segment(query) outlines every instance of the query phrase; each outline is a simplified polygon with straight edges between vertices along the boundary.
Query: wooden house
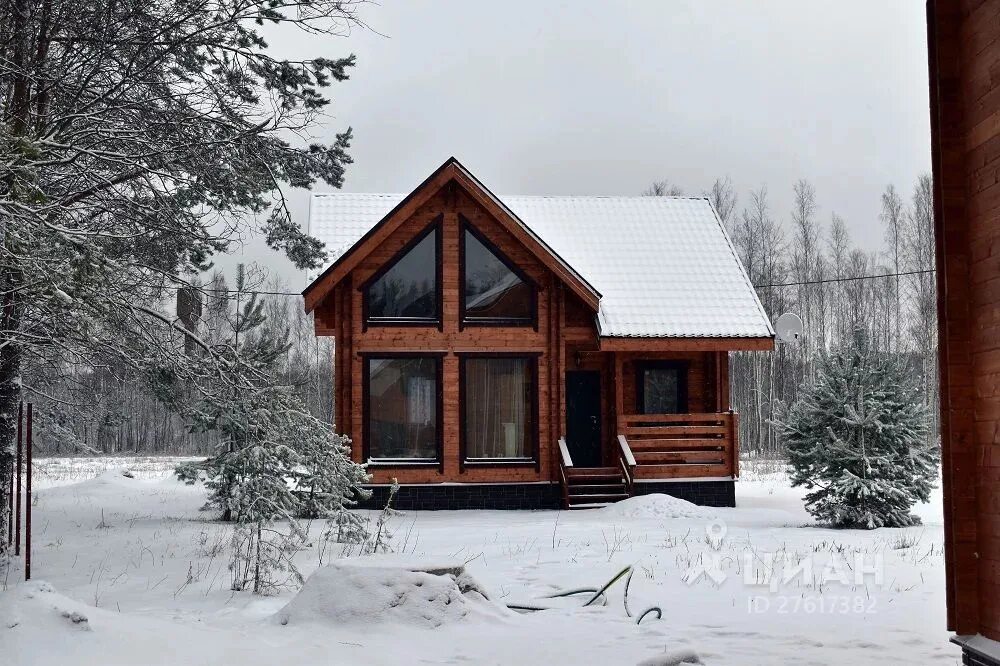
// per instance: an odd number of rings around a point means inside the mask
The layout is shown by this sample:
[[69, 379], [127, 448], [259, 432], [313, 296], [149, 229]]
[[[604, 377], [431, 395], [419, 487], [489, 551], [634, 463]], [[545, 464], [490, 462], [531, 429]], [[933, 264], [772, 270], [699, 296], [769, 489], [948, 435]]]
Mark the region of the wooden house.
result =
[[354, 460], [367, 462], [373, 478], [373, 506], [383, 502], [392, 478], [401, 484], [396, 506], [414, 508], [543, 508], [591, 506], [642, 493], [663, 492], [705, 504], [733, 506], [738, 464], [738, 422], [729, 400], [729, 351], [773, 349], [773, 329], [714, 209], [705, 198], [657, 197], [497, 197], [453, 157], [408, 194], [315, 194], [311, 200], [310, 233], [325, 242], [333, 263], [303, 291], [306, 310], [315, 313], [316, 335], [335, 337], [335, 417], [338, 430], [352, 437]]

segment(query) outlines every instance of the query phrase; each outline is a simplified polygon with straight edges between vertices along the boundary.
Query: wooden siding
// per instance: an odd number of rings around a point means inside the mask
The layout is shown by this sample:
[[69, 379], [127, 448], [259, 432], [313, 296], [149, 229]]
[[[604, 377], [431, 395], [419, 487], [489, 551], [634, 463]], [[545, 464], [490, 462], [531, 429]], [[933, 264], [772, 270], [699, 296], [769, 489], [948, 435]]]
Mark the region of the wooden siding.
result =
[[980, 634], [1000, 641], [1000, 0], [930, 0], [927, 6], [937, 262], [944, 508], [948, 627], [960, 634]]
[[669, 361], [679, 361], [687, 364], [688, 369], [687, 384], [687, 411], [694, 413], [725, 411], [717, 409], [716, 372], [717, 354], [713, 352], [664, 352], [654, 353], [632, 352], [618, 352], [621, 358], [624, 383], [623, 387], [624, 413], [629, 414], [639, 413], [637, 402], [637, 387], [636, 383], [637, 363], [656, 360]]
[[[364, 258], [317, 308], [317, 333], [337, 335], [334, 373], [337, 401], [335, 408], [338, 429], [352, 437], [354, 459], [361, 461], [365, 426], [363, 416], [363, 366], [361, 354], [382, 352], [445, 352], [442, 369], [443, 415], [443, 466], [414, 467], [396, 466], [372, 466], [374, 482], [383, 483], [395, 478], [402, 483], [438, 483], [444, 481], [482, 482], [522, 482], [554, 479], [552, 442], [557, 441], [561, 428], [551, 417], [561, 413], [561, 393], [552, 377], [561, 375], [562, 355], [552, 352], [558, 349], [562, 331], [561, 302], [567, 294], [554, 274], [460, 187], [447, 185], [414, 211], [411, 219], [383, 239], [377, 248]], [[538, 355], [538, 466], [461, 466], [459, 458], [459, 353], [478, 351], [521, 352]], [[366, 326], [362, 315], [363, 292], [358, 288], [436, 217], [441, 216], [442, 249], [442, 321], [440, 327]], [[460, 241], [460, 214], [538, 285], [537, 327], [460, 327], [458, 250]]]

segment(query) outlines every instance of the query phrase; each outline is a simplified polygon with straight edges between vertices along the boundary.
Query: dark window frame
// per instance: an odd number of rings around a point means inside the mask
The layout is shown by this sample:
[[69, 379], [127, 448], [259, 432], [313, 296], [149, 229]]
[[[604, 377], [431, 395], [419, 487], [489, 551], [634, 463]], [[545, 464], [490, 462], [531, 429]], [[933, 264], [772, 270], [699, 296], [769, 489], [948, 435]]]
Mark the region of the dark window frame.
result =
[[[443, 213], [438, 215], [358, 287], [362, 302], [362, 331], [366, 330], [370, 327], [411, 327], [436, 328], [443, 332], [443, 231]], [[436, 231], [435, 246], [435, 300], [436, 316], [429, 318], [371, 317], [369, 311], [369, 302], [368, 289], [391, 269], [403, 257], [434, 231]]]
[[645, 412], [644, 374], [647, 369], [654, 369], [674, 370], [678, 371], [678, 411], [673, 413], [682, 414], [689, 413], [689, 378], [690, 362], [682, 360], [641, 360], [635, 362], [635, 373], [636, 401], [635, 410], [638, 415], [650, 415]]
[[[541, 458], [540, 454], [539, 393], [539, 364], [543, 353], [533, 351], [523, 352], [513, 351], [509, 352], [454, 352], [459, 360], [459, 393], [458, 397], [459, 435], [459, 462], [460, 472], [464, 472], [466, 468], [534, 467], [536, 471], [540, 470]], [[530, 374], [532, 398], [530, 407], [533, 426], [530, 439], [531, 455], [523, 458], [467, 458], [466, 423], [466, 404], [465, 393], [467, 384], [466, 363], [468, 359], [505, 359], [527, 359]]]
[[[538, 283], [512, 262], [501, 249], [481, 232], [463, 215], [459, 214], [459, 330], [469, 327], [529, 327], [538, 332], [538, 293], [540, 289]], [[504, 266], [530, 287], [531, 318], [477, 318], [468, 316], [466, 306], [466, 261], [465, 238], [466, 232], [470, 233], [474, 238], [485, 246]]]
[[[392, 351], [373, 351], [358, 353], [362, 360], [362, 461], [372, 467], [385, 468], [415, 468], [438, 467], [439, 474], [444, 472], [444, 411], [443, 388], [444, 381], [443, 362], [447, 352]], [[411, 359], [414, 358], [434, 358], [437, 377], [437, 385], [435, 393], [436, 405], [436, 458], [372, 458], [371, 453], [370, 410], [370, 362], [374, 359]]]

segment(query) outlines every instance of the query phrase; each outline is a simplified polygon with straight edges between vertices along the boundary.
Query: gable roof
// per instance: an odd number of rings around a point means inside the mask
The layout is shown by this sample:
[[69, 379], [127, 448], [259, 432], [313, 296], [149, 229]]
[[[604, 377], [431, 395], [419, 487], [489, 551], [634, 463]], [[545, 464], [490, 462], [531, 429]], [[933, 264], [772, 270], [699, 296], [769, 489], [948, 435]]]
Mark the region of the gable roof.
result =
[[[414, 190], [406, 195], [378, 195], [392, 200], [392, 205], [373, 223], [370, 219], [367, 228], [341, 247], [339, 253], [331, 253], [333, 263], [305, 288], [303, 294], [306, 311], [311, 311], [341, 279], [362, 261], [381, 241], [405, 222], [416, 209], [449, 183], [456, 183], [489, 212], [533, 254], [544, 263], [587, 304], [596, 310], [601, 294], [536, 234], [454, 157], [450, 157]], [[319, 238], [329, 247], [339, 247], [336, 241], [332, 243], [327, 238]], [[312, 220], [312, 205], [310, 211], [310, 229]]]
[[[601, 337], [682, 338], [773, 338], [774, 332], [764, 310], [713, 207], [706, 198], [659, 197], [541, 196], [497, 196], [488, 194], [575, 275], [600, 296], [596, 316]], [[316, 193], [311, 198], [309, 233], [325, 243], [335, 265], [358, 246], [358, 242], [406, 200], [407, 195], [385, 194]]]

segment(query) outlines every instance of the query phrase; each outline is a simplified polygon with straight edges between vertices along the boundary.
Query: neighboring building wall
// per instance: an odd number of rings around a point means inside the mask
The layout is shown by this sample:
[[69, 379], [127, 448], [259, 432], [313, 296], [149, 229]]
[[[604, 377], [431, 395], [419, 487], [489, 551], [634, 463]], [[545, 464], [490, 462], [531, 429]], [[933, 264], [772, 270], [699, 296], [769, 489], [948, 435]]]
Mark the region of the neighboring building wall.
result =
[[928, 6], [929, 61], [937, 250], [943, 469], [947, 581], [948, 626], [959, 634], [977, 634], [1000, 642], [1000, 0], [929, 1]]

